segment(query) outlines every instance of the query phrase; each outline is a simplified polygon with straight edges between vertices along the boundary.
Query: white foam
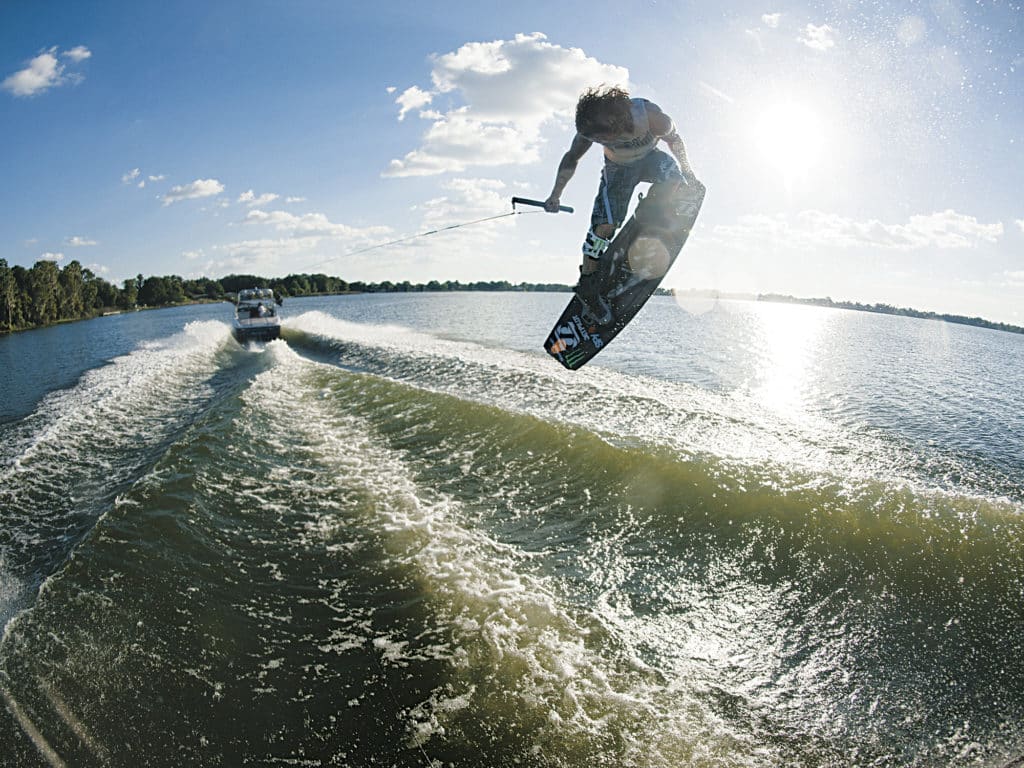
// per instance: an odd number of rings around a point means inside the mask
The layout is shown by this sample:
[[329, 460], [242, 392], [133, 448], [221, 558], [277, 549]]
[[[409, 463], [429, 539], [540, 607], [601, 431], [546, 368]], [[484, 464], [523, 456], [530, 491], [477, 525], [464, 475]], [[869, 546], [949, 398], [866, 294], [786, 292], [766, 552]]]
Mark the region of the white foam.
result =
[[[361, 506], [360, 525], [376, 529], [385, 539], [389, 568], [398, 567], [413, 575], [444, 632], [455, 635], [455, 649], [442, 644], [411, 646], [407, 639], [378, 634], [372, 640], [382, 664], [403, 667], [416, 658], [443, 658], [449, 665], [449, 681], [415, 709], [409, 724], [412, 743], [420, 745], [465, 717], [514, 727], [518, 718], [549, 723], [537, 735], [557, 753], [595, 752], [607, 738], [622, 744], [619, 760], [655, 766], [684, 764], [705, 748], [743, 754], [743, 743], [682, 684], [670, 690], [590, 615], [578, 615], [560, 598], [558, 585], [534, 573], [528, 556], [473, 527], [456, 501], [415, 483], [402, 455], [386, 447], [357, 415], [331, 408], [331, 397], [324, 394], [323, 377], [347, 375], [283, 352], [276, 367], [259, 375], [243, 396], [252, 411], [241, 416], [240, 423], [273, 423], [293, 444], [280, 446], [293, 458], [302, 455], [302, 477], [294, 480], [297, 492], [308, 483], [322, 500], [358, 484], [372, 500], [372, 507]], [[309, 536], [345, 535], [345, 526], [310, 525]], [[342, 521], [351, 524], [349, 508]]]
[[[128, 479], [146, 457], [146, 448], [156, 446], [211, 394], [207, 381], [218, 369], [216, 354], [229, 338], [229, 326], [215, 321], [189, 323], [175, 336], [145, 344], [103, 366], [87, 371], [73, 387], [51, 393], [43, 399], [32, 414], [11, 428], [0, 450], [0, 506], [8, 539], [0, 556], [19, 563], [48, 562], [75, 544], [75, 535], [90, 526], [88, 515], [101, 512], [89, 506], [109, 493], [117, 483]], [[0, 616], [6, 621], [29, 601], [28, 590], [37, 586], [21, 585], [4, 571], [0, 595]], [[47, 573], [32, 573], [36, 580]]]
[[9, 620], [25, 605], [27, 589], [22, 581], [9, 572], [2, 552], [0, 552], [0, 638], [4, 638]]
[[16, 439], [0, 452], [5, 469], [0, 470], [0, 483], [7, 481], [11, 473], [20, 471], [43, 450], [64, 456], [77, 455], [108, 438], [112, 432], [145, 429], [153, 425], [148, 420], [156, 409], [160, 422], [176, 414], [176, 409], [165, 407], [168, 401], [180, 407], [182, 398], [193, 399], [194, 388], [217, 369], [212, 355], [228, 338], [229, 326], [216, 321], [195, 321], [187, 324], [182, 332], [166, 339], [145, 343], [132, 353], [116, 358], [109, 364], [86, 372], [74, 387], [52, 393], [44, 398], [33, 414], [25, 420], [21, 440]]
[[821, 416], [772, 412], [750, 392], [715, 393], [691, 384], [654, 379], [591, 365], [571, 373], [544, 355], [492, 348], [469, 341], [449, 340], [401, 326], [352, 323], [315, 311], [294, 317], [292, 326], [311, 335], [394, 354], [370, 365], [370, 371], [415, 387], [534, 416], [546, 422], [579, 425], [620, 446], [641, 445], [683, 458], [712, 459], [728, 463], [736, 476], [748, 475], [749, 482], [798, 488], [810, 483], [832, 484], [850, 494], [881, 479], [891, 486], [907, 485], [922, 493], [941, 492], [933, 481], [920, 475], [913, 456], [893, 444], [867, 434], [854, 434]]

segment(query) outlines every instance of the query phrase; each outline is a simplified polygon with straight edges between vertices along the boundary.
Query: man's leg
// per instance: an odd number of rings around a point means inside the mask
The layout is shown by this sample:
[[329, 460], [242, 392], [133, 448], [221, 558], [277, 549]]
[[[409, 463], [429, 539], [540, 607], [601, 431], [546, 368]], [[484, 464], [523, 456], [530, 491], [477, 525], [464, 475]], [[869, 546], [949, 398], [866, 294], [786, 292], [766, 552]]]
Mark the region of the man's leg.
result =
[[601, 257], [618, 227], [624, 222], [632, 194], [639, 179], [640, 168], [605, 162], [598, 191], [593, 205], [590, 228], [585, 239], [582, 249], [584, 255], [581, 270], [581, 274], [589, 274], [597, 270]]
[[581, 277], [576, 289], [577, 295], [593, 317], [603, 324], [612, 320], [612, 309], [602, 295], [609, 276], [609, 265], [604, 255], [615, 231], [625, 218], [631, 196], [637, 182], [637, 169], [630, 166], [621, 166], [606, 162], [592, 212], [591, 225], [582, 248], [583, 256], [580, 269]]

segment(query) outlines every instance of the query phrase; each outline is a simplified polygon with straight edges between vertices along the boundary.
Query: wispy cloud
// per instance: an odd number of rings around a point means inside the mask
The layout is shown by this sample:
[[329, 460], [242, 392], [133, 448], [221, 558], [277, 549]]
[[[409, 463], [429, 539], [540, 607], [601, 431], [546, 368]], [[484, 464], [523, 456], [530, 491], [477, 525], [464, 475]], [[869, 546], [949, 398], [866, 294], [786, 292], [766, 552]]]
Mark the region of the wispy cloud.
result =
[[135, 183], [139, 189], [145, 188], [148, 182], [157, 182], [165, 180], [166, 176], [162, 174], [156, 175], [149, 175], [145, 178], [141, 178], [141, 172], [139, 168], [135, 168], [124, 174], [121, 179], [123, 184], [128, 184]]
[[387, 227], [377, 227], [359, 228], [333, 222], [323, 213], [310, 213], [299, 215], [279, 210], [272, 211], [252, 210], [246, 216], [243, 223], [251, 225], [255, 224], [268, 225], [280, 232], [288, 232], [294, 237], [317, 237], [364, 238], [389, 234], [391, 230]]
[[66, 239], [66, 244], [72, 247], [79, 247], [94, 246], [98, 245], [97, 241], [87, 238], [79, 236], [72, 236]]
[[0, 89], [7, 91], [18, 97], [27, 97], [34, 96], [61, 85], [80, 82], [84, 77], [78, 72], [68, 71], [67, 66], [61, 59], [69, 60], [75, 65], [91, 57], [91, 52], [84, 46], [78, 46], [58, 54], [58, 46], [53, 46], [31, 59], [26, 67], [10, 75], [0, 83]]
[[506, 184], [501, 180], [481, 178], [454, 178], [442, 184], [443, 195], [429, 200], [416, 208], [423, 212], [423, 226], [437, 228], [465, 221], [508, 212], [509, 206]]
[[776, 13], [766, 14], [768, 13], [761, 15], [761, 21], [766, 27], [774, 29], [778, 28], [782, 13]]
[[907, 251], [931, 247], [942, 249], [971, 249], [983, 243], [996, 243], [1005, 232], [1002, 222], [987, 224], [978, 221], [976, 217], [958, 213], [952, 210], [912, 216], [904, 223], [886, 223], [875, 219], [864, 221], [808, 209], [791, 218], [783, 214], [769, 216], [760, 214], [741, 216], [735, 225], [720, 225], [713, 228], [713, 237], [721, 243], [746, 248], [771, 248], [784, 247], [796, 249], [865, 247], [890, 250]]
[[728, 94], [716, 88], [710, 84], [704, 81], [698, 81], [698, 85], [703, 89], [717, 98], [730, 104], [734, 103], [735, 99]]
[[251, 188], [240, 195], [237, 202], [245, 204], [251, 207], [262, 207], [278, 199], [279, 195], [272, 193], [267, 193], [257, 196]]
[[77, 46], [62, 53], [62, 56], [70, 59], [76, 63], [78, 63], [86, 59], [91, 58], [92, 54], [90, 50], [84, 46]]
[[805, 27], [801, 36], [797, 39], [810, 48], [821, 51], [825, 51], [835, 46], [834, 35], [834, 30], [827, 24], [817, 26], [809, 22]]
[[545, 122], [570, 117], [580, 92], [586, 87], [602, 83], [628, 84], [628, 70], [599, 62], [577, 48], [565, 48], [548, 42], [542, 33], [516, 35], [515, 39], [467, 43], [454, 52], [434, 57], [431, 75], [433, 87], [429, 92], [415, 86], [405, 89], [395, 102], [400, 105], [399, 120], [410, 111], [427, 106], [442, 94], [464, 102], [445, 111], [421, 111], [420, 116], [431, 121], [420, 147], [391, 162], [384, 176], [417, 176], [464, 170], [472, 166], [532, 163], [539, 159], [540, 129]]
[[64, 259], [64, 253], [55, 252], [46, 252], [41, 254], [39, 258], [40, 260], [58, 262]]
[[198, 179], [188, 184], [172, 187], [170, 191], [162, 198], [164, 207], [184, 200], [204, 198], [215, 196], [224, 191], [224, 185], [216, 179]]
[[1015, 223], [1019, 229], [1023, 232], [1024, 232], [1024, 219], [1016, 219]]

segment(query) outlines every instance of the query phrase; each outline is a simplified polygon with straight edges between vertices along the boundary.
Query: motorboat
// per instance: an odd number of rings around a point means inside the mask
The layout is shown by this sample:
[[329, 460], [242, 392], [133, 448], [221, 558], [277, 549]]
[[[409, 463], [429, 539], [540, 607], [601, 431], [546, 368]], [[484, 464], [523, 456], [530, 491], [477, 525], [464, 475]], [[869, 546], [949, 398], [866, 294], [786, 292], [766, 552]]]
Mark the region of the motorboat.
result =
[[239, 343], [254, 341], [264, 342], [279, 338], [280, 334], [280, 318], [277, 308], [281, 303], [280, 298], [276, 299], [272, 290], [267, 288], [252, 288], [239, 291], [236, 298], [233, 328], [233, 335]]

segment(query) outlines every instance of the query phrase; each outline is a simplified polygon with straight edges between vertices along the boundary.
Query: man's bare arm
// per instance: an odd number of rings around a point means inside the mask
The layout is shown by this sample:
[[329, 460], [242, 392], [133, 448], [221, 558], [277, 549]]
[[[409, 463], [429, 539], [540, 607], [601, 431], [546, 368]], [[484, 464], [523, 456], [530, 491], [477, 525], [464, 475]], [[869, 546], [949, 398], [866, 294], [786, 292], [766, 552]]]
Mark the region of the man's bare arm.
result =
[[648, 110], [651, 130], [653, 134], [665, 142], [677, 161], [684, 176], [689, 181], [697, 182], [696, 175], [688, 160], [684, 143], [676, 130], [672, 119], [655, 105], [649, 103]]
[[574, 139], [569, 149], [562, 158], [557, 171], [556, 178], [552, 191], [545, 203], [545, 209], [550, 212], [557, 212], [560, 204], [560, 196], [565, 187], [574, 174], [580, 159], [590, 147], [594, 143], [577, 134]]

